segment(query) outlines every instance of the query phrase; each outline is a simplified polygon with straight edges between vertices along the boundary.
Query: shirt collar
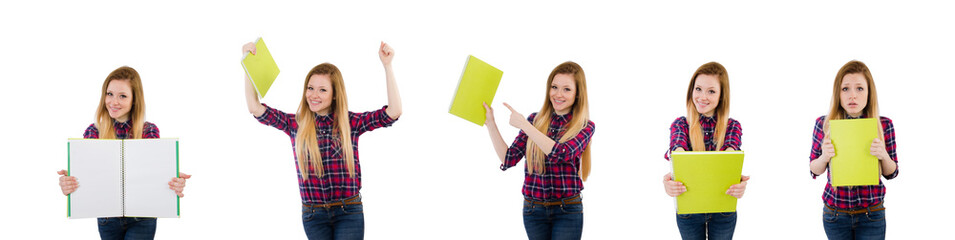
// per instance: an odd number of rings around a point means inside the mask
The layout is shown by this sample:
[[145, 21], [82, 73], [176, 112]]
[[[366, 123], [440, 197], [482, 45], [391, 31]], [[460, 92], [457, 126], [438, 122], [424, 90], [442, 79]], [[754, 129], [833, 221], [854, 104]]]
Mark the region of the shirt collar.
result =
[[333, 122], [334, 116], [334, 112], [330, 113], [326, 115], [321, 115], [313, 112], [313, 113], [315, 117], [317, 125], [318, 124], [330, 124]]
[[867, 114], [864, 112], [858, 117], [854, 117], [850, 116], [847, 112], [844, 112], [844, 115], [846, 119], [854, 119], [867, 118]]
[[571, 111], [566, 114], [562, 115], [556, 113], [556, 111], [553, 111], [551, 115], [552, 121], [554, 121], [562, 124], [565, 123], [569, 122], [570, 118], [571, 120], [573, 116], [573, 112]]
[[128, 120], [124, 122], [119, 122], [114, 120], [114, 128], [119, 129], [129, 129], [131, 126], [131, 124], [129, 120]]
[[706, 116], [702, 114], [699, 114], [699, 118], [702, 124], [703, 123], [714, 123], [716, 122], [715, 115], [714, 113], [714, 116]]

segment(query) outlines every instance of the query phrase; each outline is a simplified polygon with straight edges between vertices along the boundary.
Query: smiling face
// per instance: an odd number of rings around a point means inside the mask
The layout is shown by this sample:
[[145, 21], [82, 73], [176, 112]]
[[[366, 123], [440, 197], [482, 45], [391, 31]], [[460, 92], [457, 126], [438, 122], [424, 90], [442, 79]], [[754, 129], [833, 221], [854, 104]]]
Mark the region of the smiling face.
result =
[[116, 80], [111, 80], [108, 84], [104, 100], [106, 109], [111, 118], [119, 122], [126, 122], [129, 118], [129, 113], [132, 107], [133, 98], [131, 85], [129, 80], [125, 79], [118, 79]]
[[721, 92], [721, 86], [717, 75], [701, 74], [697, 76], [694, 84], [692, 98], [698, 112], [709, 117], [713, 116], [715, 110], [719, 103]]
[[325, 115], [329, 114], [331, 103], [332, 105], [333, 94], [333, 90], [329, 74], [314, 74], [309, 78], [305, 93], [306, 100], [311, 111], [321, 115]]
[[573, 74], [556, 74], [551, 84], [549, 92], [549, 98], [554, 110], [557, 114], [562, 115], [569, 113], [575, 102], [577, 89]]
[[842, 84], [840, 90], [840, 104], [849, 116], [858, 117], [862, 114], [863, 109], [866, 107], [868, 99], [868, 87], [866, 77], [861, 73], [851, 73], [844, 76], [842, 80]]

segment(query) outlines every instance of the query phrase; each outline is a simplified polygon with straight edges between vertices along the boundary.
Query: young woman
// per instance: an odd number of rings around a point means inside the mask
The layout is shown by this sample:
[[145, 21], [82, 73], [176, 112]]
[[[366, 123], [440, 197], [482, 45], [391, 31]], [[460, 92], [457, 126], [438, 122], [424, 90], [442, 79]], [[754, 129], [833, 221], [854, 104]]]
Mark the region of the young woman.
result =
[[[731, 151], [740, 149], [742, 131], [739, 122], [729, 117], [730, 101], [730, 92], [728, 74], [725, 68], [717, 62], [709, 62], [699, 67], [693, 75], [688, 88], [686, 100], [687, 115], [676, 119], [670, 126], [670, 147], [664, 157], [668, 160], [672, 151]], [[737, 219], [736, 212], [726, 212], [722, 213], [688, 214], [677, 214], [677, 223], [683, 239], [732, 239]], [[672, 197], [676, 197], [687, 191], [686, 187], [680, 182], [674, 181], [672, 175], [669, 173], [664, 176], [663, 182], [667, 194]], [[741, 176], [741, 183], [730, 186], [726, 193], [739, 199], [743, 196], [749, 176]]]
[[[880, 164], [881, 175], [886, 179], [894, 179], [898, 174], [894, 126], [889, 118], [880, 116], [875, 85], [872, 75], [866, 65], [859, 61], [850, 61], [839, 70], [835, 78], [831, 103], [828, 114], [816, 119], [813, 135], [813, 143], [810, 155], [810, 169], [813, 179], [828, 170], [828, 164], [835, 155], [835, 148], [828, 136], [829, 120], [844, 119], [871, 118], [879, 117], [881, 136], [872, 140], [870, 154], [877, 157]], [[836, 187], [831, 186], [831, 175], [828, 175], [825, 190], [822, 198], [825, 205], [823, 209], [823, 222], [825, 231], [829, 239], [884, 239], [886, 226], [883, 200], [886, 190], [880, 178], [879, 185], [864, 186]]]
[[[84, 138], [101, 139], [125, 139], [160, 138], [159, 129], [155, 124], [145, 121], [145, 104], [141, 79], [137, 71], [130, 67], [124, 66], [111, 72], [104, 81], [102, 87], [101, 99], [97, 108], [94, 121], [84, 132]], [[98, 218], [99, 233], [102, 239], [153, 239], [156, 228], [156, 218], [126, 217], [110, 217], [106, 218]], [[68, 195], [76, 191], [79, 187], [78, 178], [68, 175], [67, 170], [59, 170], [59, 184], [64, 195]], [[173, 178], [168, 183], [169, 187], [180, 197], [184, 196], [182, 192], [186, 181], [191, 175], [179, 173], [180, 178]]]
[[545, 101], [540, 111], [526, 118], [505, 103], [504, 104], [511, 112], [509, 124], [522, 130], [508, 148], [497, 127], [493, 114], [493, 109], [484, 104], [486, 111], [486, 125], [494, 148], [502, 163], [501, 170], [505, 170], [516, 165], [525, 156], [525, 179], [522, 192], [525, 198], [523, 208], [525, 228], [529, 239], [580, 239], [582, 234], [583, 214], [581, 191], [590, 171], [589, 143], [595, 127], [594, 123], [590, 121], [585, 76], [581, 67], [573, 62], [564, 62], [556, 67], [550, 74], [547, 80]]
[[[388, 96], [388, 105], [378, 110], [361, 113], [349, 112], [342, 74], [337, 67], [329, 63], [322, 63], [311, 69], [306, 76], [301, 103], [296, 113], [289, 114], [260, 103], [248, 77], [245, 78], [247, 104], [250, 112], [260, 123], [274, 127], [286, 133], [291, 139], [295, 158], [303, 207], [303, 224], [308, 239], [362, 239], [364, 232], [364, 220], [360, 194], [361, 184], [361, 175], [358, 151], [358, 138], [364, 133], [378, 128], [391, 126], [402, 113], [401, 102], [391, 64], [395, 53], [390, 46], [382, 42], [378, 52], [385, 71]], [[243, 48], [243, 53], [248, 52], [255, 54], [254, 43], [248, 43]]]

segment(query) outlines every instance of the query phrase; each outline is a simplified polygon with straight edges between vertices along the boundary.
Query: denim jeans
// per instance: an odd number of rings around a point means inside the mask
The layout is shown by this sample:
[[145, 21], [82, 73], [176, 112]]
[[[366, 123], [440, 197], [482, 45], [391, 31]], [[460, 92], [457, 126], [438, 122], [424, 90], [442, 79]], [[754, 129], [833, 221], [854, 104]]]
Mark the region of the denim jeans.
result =
[[125, 239], [129, 240], [138, 239], [153, 239], [155, 235], [157, 220], [156, 218], [124, 217], [111, 217], [107, 218], [98, 218], [97, 220], [100, 237], [104, 240], [121, 240]]
[[[302, 219], [307, 238], [311, 240], [318, 239], [363, 239], [364, 231], [364, 225], [363, 208], [362, 204], [355, 204], [351, 205], [347, 205], [328, 207], [315, 207], [303, 206]], [[362, 198], [358, 197], [348, 202], [360, 202]]]
[[829, 240], [848, 239], [885, 239], [886, 226], [885, 215], [885, 210], [872, 211], [858, 214], [851, 214], [838, 212], [831, 210], [827, 207], [823, 207], [823, 224], [827, 236]]
[[[533, 204], [524, 200], [523, 211], [523, 222], [529, 240], [568, 239], [581, 239], [583, 222], [583, 207], [581, 203], [546, 206], [539, 204]], [[580, 202], [581, 198], [575, 196], [564, 200], [574, 199], [567, 202]]]
[[683, 240], [691, 240], [712, 239], [716, 240], [727, 239], [732, 239], [735, 231], [737, 216], [737, 212], [725, 212], [721, 213], [680, 214], [676, 216], [678, 227]]

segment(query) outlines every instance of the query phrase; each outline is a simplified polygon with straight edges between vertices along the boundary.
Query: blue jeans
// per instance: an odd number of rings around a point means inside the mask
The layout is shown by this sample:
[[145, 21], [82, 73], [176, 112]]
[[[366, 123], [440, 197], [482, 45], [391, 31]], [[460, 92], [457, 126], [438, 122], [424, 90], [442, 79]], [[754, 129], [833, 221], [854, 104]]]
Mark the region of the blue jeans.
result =
[[[545, 206], [541, 204], [533, 204], [524, 200], [523, 211], [523, 222], [529, 240], [566, 239], [581, 239], [583, 222], [583, 208], [582, 203], [568, 204], [549, 206]], [[567, 200], [575, 198], [572, 202], [580, 202], [581, 198], [576, 197], [566, 198], [561, 200]]]
[[829, 240], [848, 239], [885, 239], [886, 226], [885, 215], [885, 209], [856, 214], [852, 214], [837, 212], [825, 207], [823, 209], [823, 224], [827, 236]]
[[101, 239], [105, 240], [142, 239], [153, 239], [155, 235], [157, 221], [156, 218], [124, 217], [111, 217], [107, 218], [97, 218], [99, 232]]
[[737, 212], [724, 212], [722, 213], [679, 214], [676, 216], [678, 227], [683, 240], [715, 239], [732, 239], [735, 231], [737, 216]]
[[[364, 225], [363, 208], [362, 204], [353, 204], [351, 205], [345, 205], [329, 207], [317, 207], [303, 206], [302, 218], [305, 231], [308, 239], [363, 239], [364, 231]], [[347, 202], [360, 202], [362, 198], [358, 197]]]

